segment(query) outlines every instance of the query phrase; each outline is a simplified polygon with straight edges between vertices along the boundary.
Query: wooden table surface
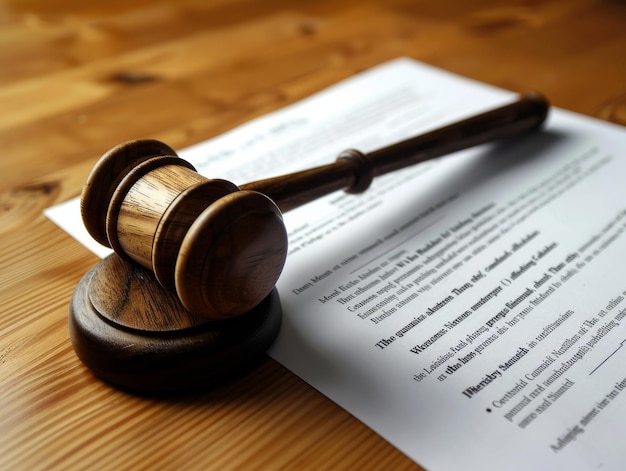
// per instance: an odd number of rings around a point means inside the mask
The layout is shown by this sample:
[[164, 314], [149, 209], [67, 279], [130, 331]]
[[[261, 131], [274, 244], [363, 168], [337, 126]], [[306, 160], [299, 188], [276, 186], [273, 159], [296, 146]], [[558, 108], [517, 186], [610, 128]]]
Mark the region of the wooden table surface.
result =
[[175, 398], [140, 397], [125, 393], [94, 379], [75, 356], [68, 337], [67, 320], [68, 302], [79, 279], [98, 259], [43, 216], [43, 209], [79, 194], [84, 179], [97, 158], [116, 143], [139, 137], [158, 138], [179, 149], [216, 135], [250, 119], [289, 104], [357, 72], [398, 56], [407, 56], [514, 91], [540, 90], [557, 106], [626, 125], [626, 2], [618, 0], [330, 0], [326, 1], [188, 0], [111, 0], [96, 2], [69, 0], [0, 0], [0, 469], [283, 469], [418, 469], [417, 465], [343, 410], [269, 358], [249, 376], [211, 392]]

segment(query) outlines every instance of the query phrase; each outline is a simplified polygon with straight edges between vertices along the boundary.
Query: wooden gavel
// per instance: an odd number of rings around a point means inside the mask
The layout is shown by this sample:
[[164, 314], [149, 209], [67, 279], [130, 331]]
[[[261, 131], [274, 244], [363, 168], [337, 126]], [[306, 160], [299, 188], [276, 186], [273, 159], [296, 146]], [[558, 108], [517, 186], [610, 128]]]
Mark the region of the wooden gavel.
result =
[[287, 236], [281, 213], [340, 189], [355, 194], [367, 189], [374, 177], [446, 154], [493, 140], [507, 138], [539, 127], [545, 119], [549, 106], [543, 96], [529, 92], [513, 103], [385, 148], [366, 154], [353, 150], [345, 151], [331, 164], [283, 176], [252, 182], [239, 187], [225, 180], [205, 178], [164, 143], [152, 140], [132, 141], [113, 148], [99, 160], [86, 181], [81, 200], [82, 216], [88, 232], [99, 242], [112, 248], [121, 257], [138, 263], [152, 271], [163, 286], [176, 293], [183, 306], [192, 313], [211, 319], [226, 319], [249, 311], [263, 300], [274, 287], [281, 273], [287, 254]]
[[168, 146], [155, 140], [139, 140], [120, 145], [103, 156], [93, 169], [82, 192], [81, 211], [87, 230], [96, 240], [117, 252], [101, 261], [82, 277], [73, 294], [69, 311], [69, 334], [77, 355], [98, 377], [122, 387], [140, 391], [177, 392], [217, 384], [248, 371], [274, 341], [281, 327], [282, 311], [278, 293], [275, 287], [287, 255], [287, 236], [281, 213], [339, 189], [354, 193], [364, 192], [375, 176], [488, 141], [510, 137], [541, 126], [550, 107], [544, 98], [536, 94], [526, 94], [514, 103], [365, 155], [351, 149], [340, 154], [335, 163], [285, 176], [249, 183], [238, 187], [228, 181], [203, 178]]

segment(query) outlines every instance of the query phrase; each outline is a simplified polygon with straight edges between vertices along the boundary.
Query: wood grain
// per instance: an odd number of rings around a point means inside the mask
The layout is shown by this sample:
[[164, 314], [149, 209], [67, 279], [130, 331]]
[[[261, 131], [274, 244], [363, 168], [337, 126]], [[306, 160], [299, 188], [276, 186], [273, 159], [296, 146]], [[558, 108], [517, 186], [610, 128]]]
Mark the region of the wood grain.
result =
[[70, 297], [81, 276], [98, 260], [42, 216], [43, 208], [77, 195], [95, 159], [115, 144], [140, 137], [156, 138], [178, 149], [213, 136], [247, 120], [291, 103], [354, 73], [398, 56], [408, 56], [518, 93], [530, 89], [542, 91], [554, 105], [626, 125], [626, 2], [615, 0], [467, 0], [385, 0], [303, 0], [299, 2], [240, 0], [199, 1], [115, 0], [104, 2], [0, 0], [0, 402], [0, 469], [249, 469], [418, 469], [415, 464], [351, 416], [269, 359], [252, 375], [220, 389], [194, 397], [150, 398], [129, 395], [94, 379], [74, 355], [68, 339], [67, 313]]

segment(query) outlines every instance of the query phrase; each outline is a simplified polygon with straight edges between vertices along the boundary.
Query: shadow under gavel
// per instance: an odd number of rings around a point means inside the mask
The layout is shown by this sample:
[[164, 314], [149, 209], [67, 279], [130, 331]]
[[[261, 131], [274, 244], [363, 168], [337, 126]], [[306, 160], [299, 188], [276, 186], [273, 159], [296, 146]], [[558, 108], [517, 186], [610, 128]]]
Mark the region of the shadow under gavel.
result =
[[77, 286], [70, 307], [70, 336], [78, 357], [100, 378], [124, 388], [143, 391], [180, 391], [216, 384], [239, 375], [256, 364], [278, 334], [282, 313], [275, 285], [285, 264], [288, 241], [281, 213], [338, 190], [356, 193], [364, 192], [376, 176], [486, 142], [512, 137], [539, 127], [545, 120], [550, 104], [539, 94], [528, 93], [513, 103], [367, 154], [354, 150], [343, 151], [334, 163], [300, 172], [245, 184], [239, 187], [227, 181], [202, 177], [167, 145], [153, 140], [132, 141], [113, 148], [96, 163], [81, 194], [81, 212], [86, 228], [94, 239], [116, 251], [87, 273]]

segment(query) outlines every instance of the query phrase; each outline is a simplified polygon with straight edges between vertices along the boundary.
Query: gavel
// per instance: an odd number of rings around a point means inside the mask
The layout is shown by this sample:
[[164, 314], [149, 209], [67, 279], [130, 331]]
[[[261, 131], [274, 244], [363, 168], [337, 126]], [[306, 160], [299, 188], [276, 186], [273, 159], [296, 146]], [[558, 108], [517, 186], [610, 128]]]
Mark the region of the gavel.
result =
[[205, 178], [166, 144], [155, 140], [136, 140], [119, 145], [102, 156], [88, 177], [81, 196], [81, 215], [91, 237], [116, 252], [84, 276], [76, 289], [70, 309], [70, 336], [79, 357], [96, 375], [119, 386], [142, 390], [178, 390], [218, 382], [248, 367], [270, 346], [279, 330], [281, 314], [280, 303], [275, 287], [287, 257], [288, 240], [282, 213], [339, 190], [356, 194], [365, 191], [376, 176], [490, 141], [504, 139], [539, 128], [547, 116], [549, 103], [538, 93], [526, 93], [513, 103], [366, 154], [352, 149], [341, 152], [334, 163], [299, 172], [237, 186], [225, 180]]

